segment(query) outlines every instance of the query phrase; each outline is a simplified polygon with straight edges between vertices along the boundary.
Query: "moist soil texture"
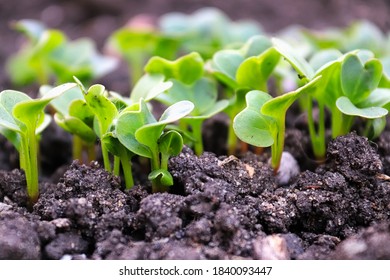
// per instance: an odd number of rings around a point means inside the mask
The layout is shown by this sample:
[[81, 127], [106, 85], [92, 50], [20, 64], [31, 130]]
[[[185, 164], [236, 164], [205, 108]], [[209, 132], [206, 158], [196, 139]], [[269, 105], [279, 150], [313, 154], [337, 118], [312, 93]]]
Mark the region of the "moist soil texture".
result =
[[[301, 171], [295, 172], [288, 182], [281, 182], [269, 166], [269, 150], [260, 155], [250, 152], [235, 157], [225, 155], [224, 144], [227, 131], [225, 118], [218, 116], [205, 124], [204, 141], [207, 152], [198, 157], [187, 147], [177, 156], [170, 159], [169, 168], [175, 183], [166, 193], [151, 193], [143, 162], [134, 161], [135, 185], [130, 191], [124, 188], [123, 180], [108, 173], [100, 166], [99, 161], [85, 164], [71, 160], [71, 137], [55, 125], [51, 125], [42, 135], [40, 160], [41, 170], [39, 200], [33, 205], [28, 203], [24, 173], [18, 169], [18, 154], [9, 142], [0, 136], [0, 259], [273, 259], [390, 259], [390, 136], [389, 127], [374, 143], [353, 133], [330, 140], [327, 150], [326, 161], [320, 164], [311, 159], [308, 134], [305, 128], [289, 126], [286, 132], [286, 150], [296, 159]], [[140, 13], [148, 13], [156, 17], [170, 11], [192, 12], [204, 6], [219, 7], [233, 19], [253, 19], [259, 21], [268, 32], [275, 32], [291, 24], [301, 24], [311, 28], [346, 25], [355, 19], [364, 18], [371, 20], [384, 30], [389, 30], [390, 5], [386, 1], [374, 0], [368, 4], [364, 1], [283, 1], [279, 0], [253, 1], [199, 1], [157, 0], [153, 1], [97, 0], [68, 1], [20, 0], [18, 5], [8, 5], [5, 0], [0, 2], [0, 33], [3, 39], [0, 48], [0, 60], [4, 61], [22, 41], [8, 26], [12, 20], [26, 18], [40, 19], [51, 27], [63, 29], [71, 38], [86, 36], [93, 38], [101, 49], [110, 33], [122, 26], [131, 17]], [[127, 72], [120, 68], [100, 81], [108, 88], [120, 92], [128, 92]], [[13, 87], [2, 67], [0, 73], [0, 90]], [[292, 124], [299, 124], [299, 116], [291, 116]], [[24, 90], [33, 95], [37, 88], [33, 86]]]
[[175, 181], [169, 192], [150, 194], [150, 186], [137, 185], [128, 191], [122, 188], [120, 179], [104, 171], [96, 161], [87, 166], [74, 161], [56, 184], [42, 183], [39, 201], [30, 208], [26, 197], [24, 174], [18, 170], [0, 172], [1, 191], [0, 196], [0, 258], [7, 259], [220, 259], [390, 259], [390, 178], [383, 173], [383, 163], [376, 147], [365, 138], [352, 133], [335, 139], [329, 144], [326, 163], [318, 167], [315, 172], [305, 171], [293, 178], [291, 183], [283, 186], [278, 185], [274, 175], [267, 163], [267, 155], [258, 156], [249, 152], [240, 158], [221, 156], [208, 152], [197, 158], [189, 148], [170, 160], [169, 167]]

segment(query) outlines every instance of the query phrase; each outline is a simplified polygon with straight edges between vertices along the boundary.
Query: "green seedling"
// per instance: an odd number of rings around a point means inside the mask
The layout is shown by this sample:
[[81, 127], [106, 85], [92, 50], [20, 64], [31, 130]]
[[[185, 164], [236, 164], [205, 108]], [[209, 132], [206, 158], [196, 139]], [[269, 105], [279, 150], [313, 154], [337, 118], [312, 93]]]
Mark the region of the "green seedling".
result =
[[[55, 109], [54, 119], [57, 124], [58, 125], [73, 136], [73, 153], [73, 159], [78, 159], [82, 162], [84, 162], [84, 151], [88, 157], [86, 163], [96, 159], [95, 150], [95, 143], [97, 138], [93, 128], [94, 114], [87, 105], [82, 92], [77, 86], [76, 88], [70, 90], [50, 102], [50, 105]], [[49, 86], [45, 86], [40, 88], [40, 93], [43, 97], [52, 88]]]
[[198, 53], [191, 53], [173, 61], [166, 60], [158, 57], [153, 57], [145, 67], [146, 72], [153, 73], [161, 73], [174, 85], [167, 92], [159, 95], [156, 99], [169, 106], [174, 104], [180, 101], [187, 100], [191, 101], [194, 105], [194, 110], [187, 116], [180, 119], [180, 129], [193, 139], [195, 152], [198, 156], [203, 153], [202, 127], [204, 121], [225, 109], [228, 104], [228, 100], [223, 100], [217, 101], [218, 94], [217, 90], [217, 86], [215, 82], [208, 78], [203, 77], [204, 73], [204, 61]]
[[108, 41], [108, 47], [119, 53], [128, 64], [130, 79], [130, 86], [133, 87], [143, 75], [143, 68], [147, 60], [152, 56], [157, 55], [166, 58], [173, 58], [177, 52], [178, 42], [174, 39], [160, 34], [157, 30], [131, 27], [125, 27], [118, 30], [111, 35]]
[[[321, 86], [312, 97], [317, 101], [319, 111], [318, 130], [316, 131], [311, 111], [312, 107], [312, 100], [308, 105], [308, 115], [309, 129], [312, 139], [314, 155], [319, 159], [323, 159], [325, 155], [325, 107], [331, 112], [331, 129], [333, 138], [347, 133], [350, 131], [353, 124], [354, 117], [359, 116], [367, 121], [367, 126], [366, 131], [375, 130], [377, 136], [381, 122], [383, 127], [384, 116], [388, 113], [386, 109], [376, 106], [373, 101], [376, 95], [370, 96], [377, 87], [382, 77], [382, 67], [380, 61], [374, 58], [372, 53], [365, 51], [354, 51], [341, 56], [338, 59], [330, 61], [316, 71], [315, 76], [322, 76]], [[383, 96], [384, 100], [388, 97]]]
[[152, 192], [164, 191], [169, 186], [173, 184], [173, 179], [167, 168], [169, 156], [176, 155], [181, 151], [183, 143], [182, 137], [178, 132], [171, 130], [172, 131], [163, 132], [168, 124], [175, 122], [186, 116], [193, 110], [194, 106], [190, 101], [181, 101], [167, 108], [158, 121], [153, 116], [144, 100], [142, 98], [139, 103], [129, 107], [122, 111], [115, 121], [115, 125], [113, 131], [114, 136], [131, 152], [142, 157], [150, 158], [151, 164], [151, 172], [148, 177], [152, 182]]
[[[83, 141], [94, 140], [98, 137], [101, 141], [101, 147], [104, 166], [107, 171], [112, 172], [116, 175], [119, 175], [121, 165], [123, 173], [126, 187], [129, 188], [134, 185], [131, 167], [131, 160], [134, 155], [131, 151], [127, 150], [118, 140], [113, 132], [119, 113], [126, 108], [130, 108], [132, 104], [138, 104], [140, 99], [144, 99], [148, 101], [172, 86], [171, 82], [164, 82], [164, 77], [160, 75], [145, 75], [135, 86], [129, 99], [124, 98], [117, 94], [115, 98], [111, 98], [103, 85], [98, 84], [91, 86], [87, 91], [79, 80], [75, 78], [82, 93], [82, 100], [77, 99], [72, 102], [70, 106], [75, 106], [76, 111], [71, 116], [75, 115], [80, 126], [73, 128], [75, 129], [83, 127], [80, 122], [87, 124], [81, 134]], [[109, 154], [114, 155], [114, 167], [112, 168]]]
[[[310, 64], [293, 50], [287, 43], [277, 39], [273, 39], [273, 43], [282, 56], [288, 61], [298, 74], [301, 83], [305, 83], [316, 77], [322, 76], [320, 84], [312, 95], [307, 95], [302, 100], [303, 107], [308, 113], [308, 125], [314, 154], [317, 159], [322, 160], [325, 158], [326, 147], [325, 124], [325, 107], [331, 112], [331, 129], [333, 138], [348, 133], [351, 129], [354, 117], [358, 116], [368, 120], [366, 131], [373, 131], [376, 136], [382, 127], [387, 110], [373, 105], [371, 94], [377, 87], [382, 77], [382, 67], [380, 61], [374, 58], [374, 53], [365, 50], [359, 51], [355, 51], [342, 55], [339, 51], [332, 49], [323, 50], [312, 57]], [[313, 104], [314, 100], [317, 104], [318, 108], [317, 126], [313, 117]], [[381, 104], [387, 103], [382, 99]]]
[[229, 98], [229, 105], [225, 110], [231, 121], [228, 133], [228, 154], [234, 154], [237, 146], [237, 138], [233, 128], [233, 120], [237, 114], [243, 110], [245, 106], [245, 94], [251, 90], [258, 90], [267, 91], [268, 87], [267, 83], [272, 73], [280, 60], [280, 55], [272, 45], [272, 43], [266, 36], [254, 36], [245, 44], [240, 49], [222, 50], [214, 54], [210, 66], [210, 70], [215, 77], [225, 85], [226, 98]]
[[73, 41], [69, 41], [65, 34], [59, 30], [51, 29], [47, 29], [42, 23], [31, 20], [22, 20], [15, 23], [15, 28], [27, 36], [27, 42], [19, 51], [19, 52], [10, 58], [7, 64], [7, 69], [14, 83], [22, 85], [29, 84], [37, 81], [41, 84], [48, 84], [53, 77], [58, 85], [72, 80], [73, 75], [77, 75], [82, 81], [90, 83], [92, 79], [101, 77], [111, 71], [116, 67], [117, 61], [112, 58], [100, 55], [97, 51], [94, 43], [89, 39], [80, 39]]
[[292, 92], [273, 98], [267, 93], [255, 90], [247, 93], [246, 98], [247, 107], [235, 117], [233, 124], [234, 131], [241, 140], [249, 144], [260, 147], [267, 147], [271, 146], [271, 164], [276, 174], [278, 170], [284, 147], [285, 119], [286, 111], [301, 95], [313, 93], [318, 85], [321, 78], [317, 77], [305, 85]]
[[172, 82], [166, 81], [164, 76], [160, 74], [144, 74], [141, 78], [133, 88], [130, 94], [130, 97], [125, 97], [115, 92], [110, 91], [109, 96], [110, 100], [114, 103], [118, 110], [120, 111], [129, 106], [138, 103], [141, 98], [142, 98], [147, 102], [155, 98], [155, 97], [168, 90], [172, 87]]
[[159, 26], [161, 33], [177, 39], [180, 43], [180, 48], [183, 53], [196, 52], [200, 53], [203, 58], [207, 59], [212, 57], [214, 53], [229, 45], [236, 44], [242, 44], [251, 37], [262, 33], [262, 28], [256, 23], [252, 21], [241, 21], [233, 22], [221, 11], [215, 8], [202, 8], [189, 15], [176, 12], [166, 14], [161, 17], [159, 21]]
[[366, 49], [372, 51], [376, 56], [380, 57], [388, 53], [388, 49], [386, 49], [385, 36], [378, 26], [368, 21], [355, 21], [345, 28], [330, 28], [320, 31], [315, 31], [306, 29], [302, 29], [303, 40], [307, 40], [310, 44], [312, 49], [311, 52], [315, 53], [321, 50], [329, 49], [331, 48], [340, 50], [344, 53], [359, 49]]
[[[341, 69], [341, 84], [343, 95], [337, 99], [336, 104], [337, 107], [344, 115], [349, 117], [344, 127], [347, 130], [343, 132], [349, 131], [352, 125], [353, 119], [356, 116], [369, 120], [377, 119], [382, 121], [388, 112], [384, 107], [373, 106], [372, 93], [378, 86], [382, 76], [382, 64], [378, 59], [372, 58], [363, 63], [361, 60], [356, 54], [347, 54], [344, 60]], [[386, 103], [390, 101], [388, 98]]]
[[17, 91], [9, 90], [5, 90], [0, 93], [0, 119], [1, 133], [15, 146], [19, 153], [20, 163], [20, 168], [24, 170], [27, 184], [27, 192], [31, 202], [34, 203], [38, 198], [39, 193], [38, 172], [38, 136], [42, 131], [50, 122], [51, 117], [43, 112], [47, 104], [68, 90], [76, 86], [73, 82], [61, 85], [50, 90], [46, 95], [39, 99], [32, 99], [24, 93]]
[[[101, 139], [104, 134], [108, 132], [113, 120], [117, 117], [118, 111], [114, 103], [107, 97], [107, 93], [104, 86], [99, 84], [93, 85], [87, 90], [83, 87], [81, 83], [78, 83], [80, 88], [84, 95], [85, 101], [89, 109], [95, 117], [93, 121], [94, 121], [94, 130], [97, 136]], [[109, 157], [109, 153], [107, 147], [103, 144], [101, 147], [103, 159], [104, 167], [107, 171], [111, 172], [112, 169]]]

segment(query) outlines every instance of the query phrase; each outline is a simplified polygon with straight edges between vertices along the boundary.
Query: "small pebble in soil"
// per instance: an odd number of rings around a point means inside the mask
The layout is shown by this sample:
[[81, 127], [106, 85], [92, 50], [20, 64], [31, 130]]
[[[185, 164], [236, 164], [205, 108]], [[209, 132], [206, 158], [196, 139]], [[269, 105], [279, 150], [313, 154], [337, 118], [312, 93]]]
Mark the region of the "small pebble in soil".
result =
[[299, 164], [298, 163], [296, 159], [288, 152], [283, 152], [276, 178], [277, 178], [277, 183], [280, 185], [284, 185], [288, 184], [291, 180], [293, 178], [297, 176], [300, 172]]

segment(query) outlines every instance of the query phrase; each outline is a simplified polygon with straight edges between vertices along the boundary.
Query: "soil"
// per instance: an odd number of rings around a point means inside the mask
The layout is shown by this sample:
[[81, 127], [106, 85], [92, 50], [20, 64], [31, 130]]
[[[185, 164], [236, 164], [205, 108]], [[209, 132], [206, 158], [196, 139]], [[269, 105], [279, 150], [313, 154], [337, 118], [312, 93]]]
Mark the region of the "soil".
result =
[[[96, 161], [86, 165], [71, 160], [70, 137], [55, 125], [49, 127], [44, 133], [41, 144], [41, 193], [37, 203], [32, 206], [28, 204], [24, 173], [19, 170], [17, 153], [5, 139], [0, 137], [0, 259], [296, 259], [390, 259], [390, 135], [389, 128], [374, 143], [353, 133], [337, 138], [328, 144], [326, 163], [318, 164], [310, 157], [307, 131], [298, 125], [288, 127], [286, 135], [286, 150], [294, 156], [302, 170], [286, 184], [281, 185], [268, 164], [269, 150], [260, 156], [250, 152], [238, 157], [224, 155], [223, 145], [227, 127], [222, 117], [206, 122], [205, 145], [207, 152], [198, 157], [186, 146], [179, 156], [170, 159], [169, 168], [175, 183], [167, 193], [152, 193], [140, 163], [134, 162], [136, 187], [125, 191], [121, 178], [106, 173]], [[0, 45], [0, 60], [4, 61], [14, 50], [20, 39], [6, 25], [10, 20], [29, 17], [43, 20], [52, 27], [64, 29], [73, 39], [86, 34], [95, 39], [100, 48], [109, 34], [137, 13], [150, 13], [156, 16], [174, 10], [190, 12], [207, 4], [220, 7], [233, 19], [249, 18], [259, 20], [268, 31], [274, 32], [295, 22], [313, 28], [347, 25], [352, 19], [365, 18], [372, 20], [386, 31], [390, 26], [389, 19], [390, 5], [385, 1], [370, 1], [370, 8], [362, 1], [262, 1], [261, 5], [254, 1], [242, 1], [238, 4], [226, 1], [136, 1], [115, 0], [111, 1], [89, 0], [76, 1], [20, 0], [21, 4], [12, 6], [0, 2], [0, 33], [5, 43]], [[127, 93], [127, 74], [119, 69], [101, 80], [108, 88]], [[0, 69], [0, 88], [7, 88], [11, 85], [3, 69]], [[302, 15], [301, 10], [313, 12]], [[31, 86], [31, 94], [37, 88]]]

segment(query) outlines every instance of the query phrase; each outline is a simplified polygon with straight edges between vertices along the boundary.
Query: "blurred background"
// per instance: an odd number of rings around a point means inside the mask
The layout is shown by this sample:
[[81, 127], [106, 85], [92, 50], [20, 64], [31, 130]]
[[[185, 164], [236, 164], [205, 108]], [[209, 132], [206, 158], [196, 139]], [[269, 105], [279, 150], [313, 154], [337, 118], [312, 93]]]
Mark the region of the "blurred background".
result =
[[[111, 33], [121, 27], [133, 17], [140, 14], [148, 14], [156, 18], [168, 12], [176, 11], [191, 13], [202, 7], [217, 7], [233, 20], [249, 19], [259, 22], [265, 31], [271, 33], [276, 32], [290, 25], [296, 24], [315, 29], [319, 29], [332, 26], [337, 27], [343, 27], [358, 19], [368, 19], [386, 32], [390, 29], [390, 1], [384, 0], [320, 0], [316, 1], [300, 0], [289, 1], [285, 0], [242, 0], [238, 1], [218, 0], [141, 0], [21, 0], [0, 0], [0, 62], [3, 66], [7, 58], [18, 49], [23, 40], [22, 36], [10, 28], [10, 23], [16, 20], [29, 18], [40, 20], [50, 28], [62, 29], [69, 38], [74, 39], [86, 36], [92, 38], [97, 44], [98, 48], [102, 48]], [[4, 67], [0, 67], [0, 82], [1, 88], [10, 87]]]

